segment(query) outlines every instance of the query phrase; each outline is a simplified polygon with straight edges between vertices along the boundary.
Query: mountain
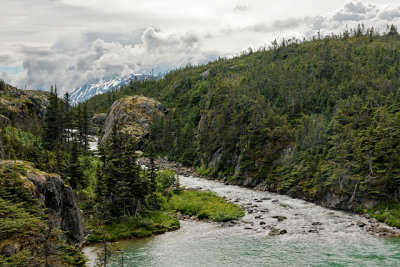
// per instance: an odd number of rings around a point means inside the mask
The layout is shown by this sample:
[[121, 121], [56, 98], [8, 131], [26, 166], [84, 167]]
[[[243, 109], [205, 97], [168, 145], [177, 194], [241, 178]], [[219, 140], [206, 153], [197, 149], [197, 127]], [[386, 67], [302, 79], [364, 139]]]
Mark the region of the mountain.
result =
[[[302, 42], [292, 40], [276, 44], [269, 49], [259, 49], [231, 59], [220, 59], [203, 66], [189, 67], [168, 73], [162, 80], [133, 83], [123, 90], [89, 100], [88, 105], [95, 112], [104, 112], [110, 109], [110, 99], [117, 99], [125, 94], [142, 95], [156, 99], [169, 110], [165, 118], [155, 118], [149, 135], [152, 147], [162, 156], [197, 168], [200, 173], [224, 180], [228, 183], [260, 188], [313, 201], [328, 207], [349, 210], [387, 207], [400, 202], [400, 35], [396, 32], [379, 35], [371, 29], [365, 32], [361, 28], [349, 34], [333, 35]], [[399, 225], [392, 219], [392, 225]], [[389, 218], [385, 215], [378, 219]]]
[[83, 85], [77, 88], [70, 94], [71, 104], [75, 105], [84, 101], [96, 95], [104, 94], [109, 91], [120, 87], [129, 84], [130, 81], [140, 80], [159, 79], [163, 77], [163, 73], [158, 73], [156, 76], [143, 74], [134, 74], [130, 75], [120, 78], [114, 78], [106, 79], [106, 81], [97, 82], [89, 83]]

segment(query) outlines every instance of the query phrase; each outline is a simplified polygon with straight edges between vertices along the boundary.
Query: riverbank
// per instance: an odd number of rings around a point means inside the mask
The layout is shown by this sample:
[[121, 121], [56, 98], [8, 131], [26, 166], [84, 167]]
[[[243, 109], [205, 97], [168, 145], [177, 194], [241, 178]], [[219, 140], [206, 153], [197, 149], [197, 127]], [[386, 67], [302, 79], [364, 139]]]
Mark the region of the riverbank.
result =
[[176, 230], [180, 228], [180, 224], [178, 219], [174, 218], [174, 214], [172, 212], [154, 211], [150, 211], [139, 215], [121, 218], [116, 219], [107, 225], [101, 226], [97, 225], [96, 222], [90, 222], [87, 230], [91, 233], [86, 240], [85, 245], [90, 245], [103, 242], [104, 238], [106, 242], [113, 242], [126, 239], [150, 237], [151, 236], [167, 232]]
[[[387, 221], [387, 218], [392, 218], [388, 216], [379, 216], [382, 212], [372, 209], [364, 209], [362, 216], [363, 220], [357, 220], [354, 224], [370, 234], [380, 236], [396, 237], [400, 237], [400, 229], [398, 229], [396, 224], [390, 224], [391, 221]], [[184, 167], [181, 163], [177, 162], [171, 162], [161, 158], [155, 159], [155, 165], [160, 169], [170, 169], [174, 171], [180, 175], [187, 177], [189, 176], [203, 178], [203, 179], [212, 180], [229, 185], [229, 181], [224, 179], [216, 180], [213, 178], [198, 174], [195, 168], [191, 167]], [[258, 206], [256, 202], [254, 203], [250, 203], [242, 207], [248, 212], [254, 213], [254, 206]], [[142, 157], [138, 159], [139, 164], [148, 166], [150, 162], [147, 158]], [[261, 191], [267, 191], [262, 187], [256, 187], [252, 190]], [[321, 203], [316, 203], [307, 199], [306, 201], [319, 205], [323, 207], [327, 207]], [[354, 214], [360, 214], [353, 210], [345, 210], [346, 212], [350, 212]], [[232, 202], [238, 203], [237, 199], [231, 199]], [[392, 219], [392, 221], [397, 222], [397, 216], [396, 219]], [[260, 201], [259, 199], [254, 201]], [[333, 208], [328, 206], [327, 208]], [[394, 216], [391, 213], [390, 216]], [[196, 188], [199, 189], [204, 189], [202, 188]], [[386, 220], [388, 224], [385, 223]]]

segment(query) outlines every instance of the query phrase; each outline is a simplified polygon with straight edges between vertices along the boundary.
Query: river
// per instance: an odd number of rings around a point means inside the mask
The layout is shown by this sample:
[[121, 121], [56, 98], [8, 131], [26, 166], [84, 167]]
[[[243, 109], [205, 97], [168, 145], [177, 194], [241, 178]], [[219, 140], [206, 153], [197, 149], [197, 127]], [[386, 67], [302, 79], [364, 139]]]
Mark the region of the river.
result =
[[[324, 208], [308, 202], [282, 195], [248, 189], [194, 177], [188, 177], [180, 176], [180, 183], [187, 188], [195, 188], [212, 191], [229, 200], [245, 207], [246, 211], [246, 216], [236, 224], [227, 224], [199, 222], [187, 220], [182, 221], [180, 230], [149, 238], [124, 241], [117, 243], [123, 250], [124, 266], [280, 266], [400, 266], [400, 240], [395, 238], [385, 238], [371, 235], [363, 228], [356, 225], [359, 220], [368, 224], [368, 220], [360, 216]], [[286, 234], [270, 236], [271, 227], [280, 230], [287, 230]], [[278, 221], [274, 216], [282, 216], [287, 218], [282, 221]], [[86, 248], [85, 253], [90, 256], [93, 248]], [[111, 266], [120, 266], [116, 262]]]

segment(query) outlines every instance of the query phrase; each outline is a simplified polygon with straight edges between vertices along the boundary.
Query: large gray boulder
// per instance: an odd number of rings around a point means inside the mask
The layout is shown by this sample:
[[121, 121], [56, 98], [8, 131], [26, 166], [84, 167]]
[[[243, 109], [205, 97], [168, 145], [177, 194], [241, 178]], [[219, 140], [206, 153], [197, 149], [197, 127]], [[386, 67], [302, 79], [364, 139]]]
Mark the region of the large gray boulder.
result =
[[133, 96], [126, 96], [114, 102], [105, 122], [103, 130], [103, 135], [100, 142], [103, 145], [112, 131], [114, 124], [117, 123], [119, 130], [123, 133], [131, 136], [135, 138], [138, 143], [149, 134], [151, 122], [155, 116], [164, 116], [167, 111], [162, 105], [161, 103], [152, 98], [137, 95]]

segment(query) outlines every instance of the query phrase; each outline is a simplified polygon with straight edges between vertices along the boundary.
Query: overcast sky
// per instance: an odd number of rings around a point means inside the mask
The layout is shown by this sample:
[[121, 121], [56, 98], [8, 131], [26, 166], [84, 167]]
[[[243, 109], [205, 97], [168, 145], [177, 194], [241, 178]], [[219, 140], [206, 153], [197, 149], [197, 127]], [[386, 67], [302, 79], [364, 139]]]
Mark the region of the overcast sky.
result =
[[71, 91], [79, 85], [116, 76], [123, 76], [133, 73], [149, 73], [152, 69], [163, 72], [189, 64], [201, 64], [218, 57], [235, 55], [250, 47], [255, 48], [270, 44], [272, 40], [291, 37], [308, 38], [318, 31], [327, 34], [356, 26], [359, 23], [380, 28], [381, 32], [386, 31], [386, 24], [394, 24], [400, 26], [400, 4], [398, 0], [377, 0], [359, 1], [331, 0], [327, 1], [317, 0], [192, 0], [67, 0], [0, 0], [0, 78], [22, 88], [36, 89], [42, 87], [49, 88], [50, 84], [57, 84], [62, 91]]

